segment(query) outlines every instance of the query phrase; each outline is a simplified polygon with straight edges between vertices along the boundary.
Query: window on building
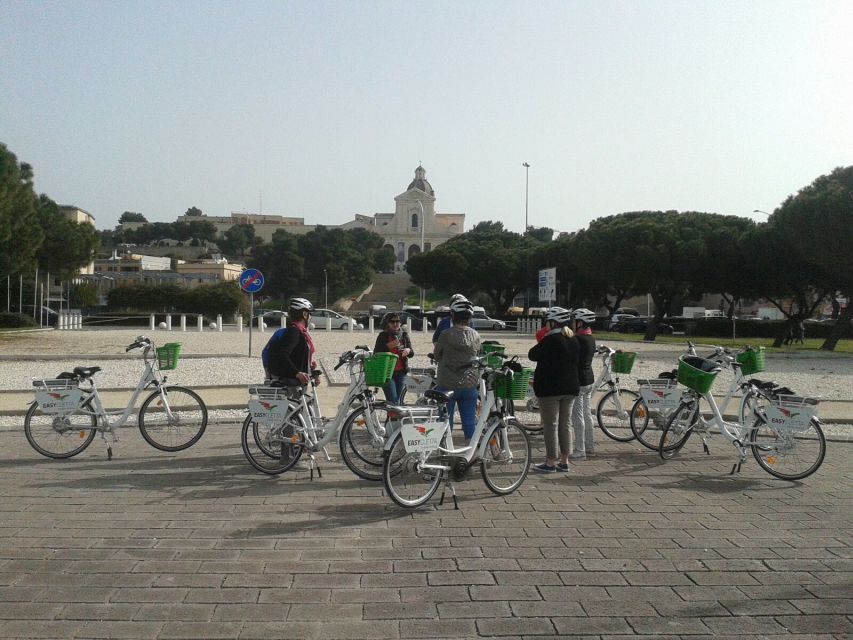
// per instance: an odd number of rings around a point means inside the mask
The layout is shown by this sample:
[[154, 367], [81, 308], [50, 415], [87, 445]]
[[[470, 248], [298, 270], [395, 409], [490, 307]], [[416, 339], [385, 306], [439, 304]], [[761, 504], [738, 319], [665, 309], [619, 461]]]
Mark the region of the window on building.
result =
[[411, 216], [411, 225], [412, 229], [417, 229], [418, 227], [418, 214], [414, 212]]
[[424, 252], [429, 252], [431, 249], [431, 243], [429, 242], [425, 242], [424, 245]]

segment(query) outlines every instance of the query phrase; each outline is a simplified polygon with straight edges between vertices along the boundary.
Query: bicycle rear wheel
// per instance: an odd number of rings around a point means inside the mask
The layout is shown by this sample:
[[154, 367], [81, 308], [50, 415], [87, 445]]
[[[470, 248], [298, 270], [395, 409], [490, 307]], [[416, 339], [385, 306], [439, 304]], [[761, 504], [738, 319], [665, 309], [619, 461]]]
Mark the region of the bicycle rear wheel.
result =
[[788, 430], [779, 430], [759, 417], [755, 422], [750, 432], [749, 440], [754, 458], [765, 471], [778, 478], [791, 481], [802, 479], [811, 475], [820, 467], [825, 457], [826, 443], [824, 434], [818, 420], [812, 419], [807, 430], [795, 432]]
[[598, 425], [605, 434], [612, 439], [621, 442], [628, 442], [635, 438], [630, 425], [630, 413], [632, 406], [640, 396], [635, 391], [624, 389], [612, 389], [603, 396], [598, 403], [596, 411], [596, 418]]
[[[384, 456], [384, 439], [377, 444], [372, 433], [383, 427], [387, 438], [392, 428], [387, 415], [387, 406], [383, 403], [376, 403], [369, 411], [367, 407], [360, 407], [348, 415], [339, 434], [339, 448], [342, 460], [353, 473], [364, 479], [372, 481], [381, 481]], [[370, 419], [374, 422], [368, 425]]]
[[666, 415], [661, 411], [650, 411], [641, 396], [634, 404], [630, 413], [629, 420], [632, 433], [639, 443], [655, 452], [659, 449], [661, 435], [666, 422]]
[[427, 502], [436, 492], [443, 478], [444, 470], [440, 469], [421, 469], [422, 463], [438, 464], [440, 457], [438, 451], [425, 455], [420, 453], [410, 453], [405, 451], [404, 440], [401, 433], [397, 433], [389, 450], [385, 452], [383, 468], [383, 480], [386, 490], [393, 501], [398, 505], [405, 508], [412, 508], [420, 506]]
[[208, 415], [206, 405], [197, 393], [187, 388], [179, 386], [168, 386], [154, 391], [141, 405], [138, 418], [138, 426], [142, 436], [151, 446], [162, 451], [173, 452], [187, 449], [198, 441], [206, 430]]
[[665, 460], [673, 458], [683, 447], [691, 435], [699, 418], [699, 404], [698, 399], [680, 403], [676, 410], [669, 418], [662, 432], [658, 448], [661, 458]]
[[[94, 414], [78, 411], [68, 415], [44, 414], [37, 403], [33, 403], [25, 416], [24, 429], [27, 440], [34, 450], [44, 456], [55, 459], [63, 459], [72, 457], [82, 452], [91, 444], [97, 433], [97, 422]], [[81, 408], [92, 412], [91, 402], [85, 402]]]
[[251, 416], [247, 416], [243, 424], [241, 435], [241, 442], [244, 454], [252, 466], [260, 472], [270, 475], [276, 475], [286, 472], [296, 464], [304, 451], [304, 446], [301, 440], [304, 429], [302, 414], [298, 414], [283, 425], [272, 425], [255, 422], [251, 420]]
[[505, 495], [514, 492], [526, 479], [529, 469], [531, 455], [529, 442], [525, 429], [515, 418], [503, 418], [486, 436], [487, 444], [481, 462], [481, 472], [486, 485], [494, 494]]

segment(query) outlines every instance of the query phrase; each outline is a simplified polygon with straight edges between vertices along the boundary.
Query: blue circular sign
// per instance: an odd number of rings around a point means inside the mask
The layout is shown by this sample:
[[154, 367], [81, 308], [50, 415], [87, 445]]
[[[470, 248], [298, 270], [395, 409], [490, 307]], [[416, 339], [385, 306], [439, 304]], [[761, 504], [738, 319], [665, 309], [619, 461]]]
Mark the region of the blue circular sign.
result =
[[264, 278], [261, 272], [256, 269], [246, 269], [240, 274], [239, 281], [241, 289], [248, 293], [256, 293], [264, 286]]

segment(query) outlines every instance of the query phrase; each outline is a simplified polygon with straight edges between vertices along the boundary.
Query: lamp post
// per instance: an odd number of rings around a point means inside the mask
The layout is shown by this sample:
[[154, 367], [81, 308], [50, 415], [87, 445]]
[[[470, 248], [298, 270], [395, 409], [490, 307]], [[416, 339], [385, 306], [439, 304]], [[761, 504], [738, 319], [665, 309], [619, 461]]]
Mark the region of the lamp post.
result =
[[325, 268], [323, 269], [324, 277], [325, 302], [324, 308], [328, 309], [328, 286], [327, 271]]
[[754, 212], [752, 213], [760, 213], [769, 217], [770, 217], [771, 214], [765, 211], [756, 209], [752, 211]]
[[526, 234], [529, 226], [528, 223], [528, 201], [529, 173], [530, 163], [524, 162], [522, 166], [525, 168], [525, 222], [524, 233]]
[[[420, 246], [421, 254], [423, 254], [425, 249], [424, 235], [425, 233], [425, 216], [423, 203], [419, 200], [416, 201], [420, 209], [421, 215], [419, 220], [421, 231], [421, 241]], [[424, 311], [424, 289], [425, 288], [421, 287], [420, 294], [420, 301], [421, 313], [425, 312]]]

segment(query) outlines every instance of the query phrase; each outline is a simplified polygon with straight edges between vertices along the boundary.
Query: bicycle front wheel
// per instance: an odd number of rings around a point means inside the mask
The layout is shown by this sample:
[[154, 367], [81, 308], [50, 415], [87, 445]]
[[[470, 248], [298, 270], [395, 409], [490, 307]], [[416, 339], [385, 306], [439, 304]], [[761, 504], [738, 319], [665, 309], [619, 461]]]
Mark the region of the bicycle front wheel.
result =
[[429, 454], [415, 453], [410, 453], [405, 450], [404, 441], [401, 433], [396, 433], [390, 450], [385, 452], [383, 467], [383, 480], [386, 490], [393, 501], [398, 505], [405, 508], [414, 508], [425, 504], [436, 492], [443, 478], [444, 470], [440, 469], [422, 469], [423, 463], [439, 464], [438, 450]]
[[[34, 403], [27, 412], [24, 423], [24, 429], [27, 440], [34, 450], [44, 456], [55, 459], [63, 459], [72, 457], [82, 452], [91, 444], [97, 433], [97, 422], [94, 413], [84, 413], [80, 410], [71, 414], [63, 415], [42, 413], [38, 404]], [[91, 403], [87, 402], [80, 409], [92, 412]]]
[[673, 458], [684, 446], [692, 433], [699, 418], [699, 404], [698, 399], [680, 403], [680, 404], [668, 420], [662, 432], [658, 448], [661, 458], [665, 460]]
[[635, 438], [630, 425], [630, 414], [632, 406], [640, 396], [636, 392], [625, 389], [612, 389], [601, 398], [596, 408], [596, 418], [598, 425], [605, 434], [612, 439], [621, 442], [628, 442]]
[[811, 420], [807, 429], [802, 431], [781, 430], [767, 423], [764, 419], [759, 417], [751, 429], [749, 439], [753, 455], [761, 467], [770, 474], [778, 478], [791, 481], [802, 479], [811, 475], [820, 467], [825, 457], [826, 447], [825, 436], [819, 423], [816, 419]]
[[206, 405], [197, 393], [187, 388], [178, 386], [168, 386], [154, 391], [141, 405], [138, 418], [138, 426], [142, 436], [151, 446], [162, 451], [173, 452], [187, 449], [198, 441], [206, 430], [208, 415]]
[[377, 403], [370, 408], [366, 407], [360, 407], [348, 415], [339, 434], [339, 447], [342, 459], [348, 468], [355, 474], [364, 479], [372, 481], [381, 481], [385, 438], [378, 441], [373, 434], [380, 433], [384, 429], [386, 439], [391, 428], [387, 413], [387, 406], [383, 403]]
[[487, 444], [481, 462], [481, 472], [486, 485], [494, 494], [505, 495], [514, 492], [526, 479], [529, 469], [531, 453], [529, 441], [525, 430], [515, 418], [505, 418], [498, 423], [487, 436]]
[[301, 440], [304, 429], [298, 428], [298, 424], [304, 427], [302, 415], [298, 414], [283, 425], [272, 425], [251, 421], [251, 415], [244, 420], [241, 435], [241, 442], [245, 457], [254, 468], [263, 473], [270, 475], [276, 475], [286, 472], [296, 464], [303, 453], [304, 447]]

